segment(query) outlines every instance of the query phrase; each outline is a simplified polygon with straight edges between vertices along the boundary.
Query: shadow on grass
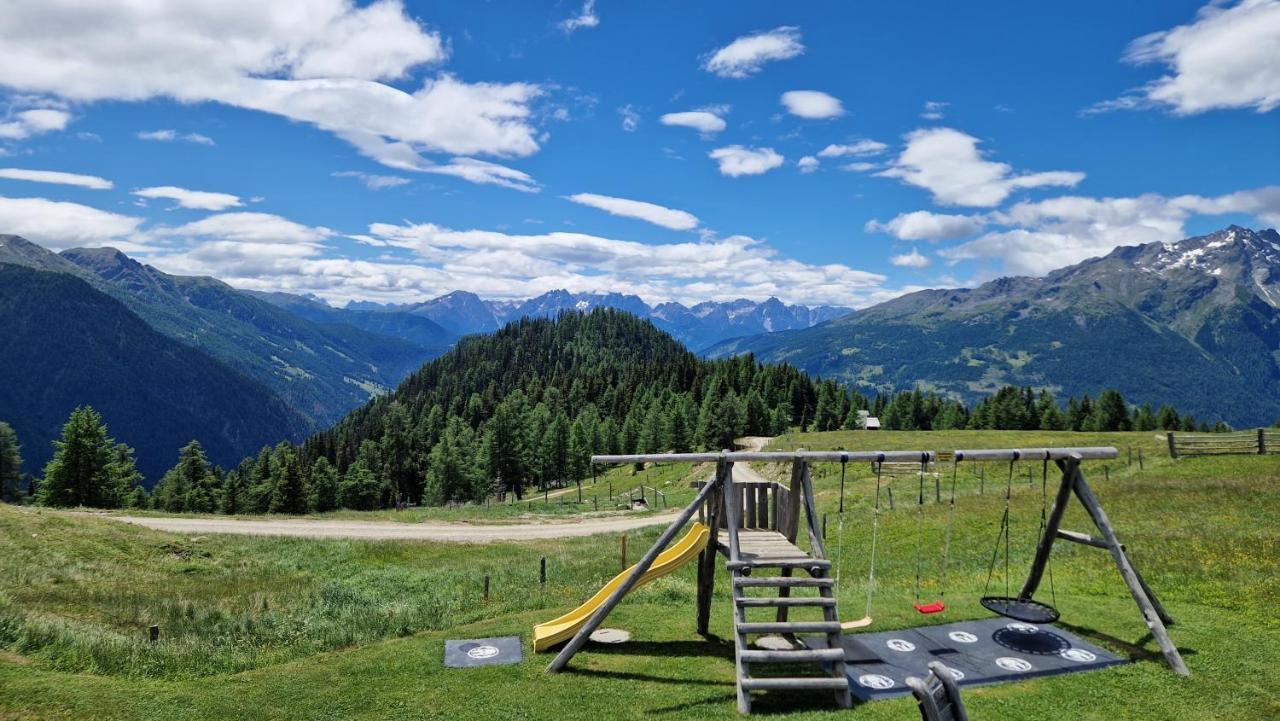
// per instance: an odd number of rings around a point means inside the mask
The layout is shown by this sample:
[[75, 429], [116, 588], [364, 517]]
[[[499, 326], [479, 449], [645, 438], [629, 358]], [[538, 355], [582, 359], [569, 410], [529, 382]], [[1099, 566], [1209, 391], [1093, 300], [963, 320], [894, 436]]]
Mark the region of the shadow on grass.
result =
[[[1056, 624], [1077, 635], [1119, 650], [1126, 655], [1131, 662], [1146, 661], [1165, 663], [1164, 655], [1158, 648], [1152, 649], [1146, 646], [1154, 641], [1154, 637], [1149, 631], [1133, 642], [1126, 641], [1117, 637], [1097, 630], [1091, 627], [1072, 624], [1060, 621]], [[1177, 646], [1178, 653], [1185, 657], [1195, 656], [1197, 651], [1187, 647]]]
[[734, 647], [724, 640], [711, 636], [708, 640], [671, 641], [629, 641], [617, 644], [590, 643], [586, 648], [593, 653], [622, 656], [648, 656], [668, 659], [717, 657], [732, 661], [734, 654]]

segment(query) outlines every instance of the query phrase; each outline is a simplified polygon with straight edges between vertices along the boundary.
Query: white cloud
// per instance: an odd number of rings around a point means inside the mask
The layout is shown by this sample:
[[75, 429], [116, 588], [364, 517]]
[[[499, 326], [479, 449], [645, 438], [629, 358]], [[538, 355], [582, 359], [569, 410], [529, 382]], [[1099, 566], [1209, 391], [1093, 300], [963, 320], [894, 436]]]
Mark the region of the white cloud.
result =
[[866, 162], [851, 162], [841, 166], [841, 169], [851, 172], [867, 172], [878, 169], [880, 166], [874, 163]]
[[889, 147], [884, 143], [868, 139], [861, 139], [851, 144], [831, 144], [822, 149], [817, 155], [821, 158], [832, 158], [852, 156], [858, 157], [878, 155]]
[[219, 213], [176, 227], [158, 229], [157, 234], [184, 237], [190, 239], [204, 239], [237, 243], [302, 244], [314, 245], [336, 234], [329, 228], [307, 226], [274, 214], [252, 212]]
[[933, 242], [956, 239], [978, 233], [984, 226], [983, 218], [972, 216], [940, 214], [927, 211], [916, 211], [898, 215], [887, 223], [871, 220], [865, 226], [866, 232], [882, 232], [890, 234], [899, 239], [915, 241], [922, 240]]
[[1131, 42], [1124, 59], [1135, 64], [1160, 64], [1167, 68], [1167, 74], [1120, 98], [1095, 105], [1088, 112], [1161, 106], [1179, 115], [1189, 115], [1216, 109], [1252, 108], [1258, 112], [1268, 112], [1280, 106], [1280, 0], [1244, 0], [1234, 3], [1215, 0], [1201, 9], [1194, 22], [1143, 36]]
[[726, 129], [726, 123], [717, 113], [701, 110], [663, 114], [660, 118], [660, 122], [665, 125], [672, 126], [692, 128], [705, 135], [713, 134]]
[[212, 146], [216, 145], [215, 141], [208, 136], [198, 133], [180, 133], [172, 129], [160, 129], [149, 131], [140, 131], [136, 133], [136, 137], [142, 140], [164, 142], [183, 141], [201, 145]]
[[915, 130], [906, 136], [906, 147], [890, 168], [880, 172], [879, 176], [895, 178], [914, 186], [924, 188], [932, 193], [934, 201], [942, 205], [958, 205], [984, 207], [996, 206], [1017, 189], [1053, 186], [1074, 186], [1084, 179], [1084, 173], [1067, 171], [1052, 171], [1015, 175], [1009, 165], [984, 159], [978, 148], [978, 139], [952, 128]]
[[15, 180], [77, 186], [92, 189], [110, 189], [114, 186], [112, 182], [101, 177], [56, 171], [37, 170], [14, 168], [0, 168], [0, 178]]
[[[80, 0], [44, 0], [11, 3], [0, 18], [0, 86], [82, 102], [168, 98], [184, 103], [212, 102], [278, 115], [328, 131], [356, 145], [362, 152], [391, 143], [412, 154], [526, 156], [540, 149], [529, 105], [543, 90], [531, 83], [466, 83], [447, 73], [428, 78], [415, 89], [404, 90], [385, 81], [405, 80], [412, 69], [443, 62], [448, 54], [441, 36], [407, 15], [400, 0], [380, 0], [361, 6], [349, 0], [160, 0], [144, 3], [115, 0], [94, 2], [90, 16]], [[413, 164], [425, 172], [443, 172], [465, 178], [477, 175], [419, 157]]]
[[781, 104], [792, 114], [805, 119], [827, 119], [841, 116], [845, 112], [839, 99], [821, 91], [805, 90], [794, 90], [783, 93], [780, 98]]
[[890, 258], [890, 263], [895, 266], [921, 269], [929, 267], [932, 264], [929, 258], [919, 253], [914, 247], [910, 253], [895, 255]]
[[771, 148], [749, 148], [739, 145], [731, 145], [710, 151], [709, 157], [718, 161], [720, 173], [730, 177], [762, 174], [783, 164], [785, 158]]
[[535, 180], [525, 172], [504, 165], [467, 157], [456, 157], [443, 164], [424, 158], [407, 143], [387, 141], [379, 136], [353, 133], [345, 136], [347, 140], [357, 147], [363, 154], [389, 167], [403, 170], [453, 176], [478, 184], [492, 184], [526, 192], [537, 192], [539, 187]]
[[1187, 237], [1185, 222], [1194, 215], [1250, 214], [1268, 224], [1280, 224], [1280, 186], [1269, 186], [1213, 197], [1190, 195], [1168, 197], [1156, 194], [1127, 197], [1094, 198], [1077, 196], [1065, 196], [1034, 202], [1017, 203], [1005, 211], [988, 214], [989, 223], [1002, 228], [965, 243], [938, 252], [950, 261], [977, 260], [995, 263], [1008, 273], [1042, 275], [1054, 269], [1106, 254], [1117, 247], [1160, 241], [1171, 242]]
[[337, 171], [330, 174], [332, 177], [351, 178], [356, 178], [367, 187], [372, 190], [376, 190], [400, 186], [410, 183], [409, 179], [403, 177], [366, 173], [358, 171]]
[[925, 101], [924, 110], [921, 115], [922, 119], [935, 120], [939, 120], [943, 119], [944, 115], [943, 111], [949, 106], [949, 102], [935, 101]]
[[11, 140], [21, 140], [32, 136], [65, 129], [71, 118], [71, 114], [63, 110], [48, 108], [36, 108], [16, 112], [8, 119], [0, 120], [0, 139]]
[[741, 37], [710, 54], [703, 66], [705, 70], [721, 77], [734, 78], [745, 78], [761, 70], [766, 62], [793, 58], [803, 53], [805, 49], [800, 40], [799, 27], [783, 26], [769, 31]]
[[599, 209], [614, 215], [639, 219], [663, 227], [675, 230], [689, 230], [695, 228], [700, 224], [698, 218], [690, 213], [646, 202], [589, 193], [580, 193], [566, 197], [570, 201]]
[[631, 105], [629, 104], [616, 109], [621, 118], [622, 126], [623, 130], [627, 132], [633, 132], [637, 130], [640, 122], [640, 113]]
[[593, 28], [599, 25], [599, 19], [595, 12], [595, 0], [586, 0], [578, 14], [561, 21], [558, 25], [566, 34], [570, 34], [579, 29], [586, 28]]
[[13, 198], [0, 196], [0, 227], [7, 233], [19, 235], [53, 250], [61, 250], [74, 247], [112, 245], [123, 249], [135, 247], [127, 241], [137, 230], [142, 221], [138, 218], [105, 211], [81, 204], [37, 198]]
[[797, 166], [801, 173], [808, 174], [816, 171], [820, 164], [819, 160], [813, 156], [804, 156], [797, 161]]
[[217, 192], [198, 191], [172, 186], [157, 186], [144, 188], [132, 191], [132, 195], [148, 199], [170, 199], [176, 202], [178, 206], [185, 208], [216, 211], [243, 205], [241, 199], [235, 195]]

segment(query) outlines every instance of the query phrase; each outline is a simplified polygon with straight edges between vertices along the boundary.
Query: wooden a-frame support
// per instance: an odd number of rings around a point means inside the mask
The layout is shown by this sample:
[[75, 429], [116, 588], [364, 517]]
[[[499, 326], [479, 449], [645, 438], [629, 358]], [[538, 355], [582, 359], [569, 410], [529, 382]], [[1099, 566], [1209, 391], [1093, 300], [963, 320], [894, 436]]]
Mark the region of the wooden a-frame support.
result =
[[[1053, 545], [1058, 539], [1103, 549], [1109, 552], [1133, 599], [1139, 608], [1146, 624], [1159, 646], [1168, 664], [1177, 673], [1184, 676], [1191, 675], [1177, 648], [1170, 639], [1166, 626], [1175, 623], [1128, 558], [1125, 548], [1119, 541], [1109, 519], [1094, 495], [1080, 467], [1082, 459], [1078, 453], [1055, 461], [1062, 472], [1062, 479], [1051, 510], [1028, 577], [1019, 595], [1020, 599], [1030, 599], [1038, 588], [1048, 564]], [[1061, 529], [1062, 517], [1073, 493], [1078, 499], [1102, 537], [1096, 538], [1089, 535]]]

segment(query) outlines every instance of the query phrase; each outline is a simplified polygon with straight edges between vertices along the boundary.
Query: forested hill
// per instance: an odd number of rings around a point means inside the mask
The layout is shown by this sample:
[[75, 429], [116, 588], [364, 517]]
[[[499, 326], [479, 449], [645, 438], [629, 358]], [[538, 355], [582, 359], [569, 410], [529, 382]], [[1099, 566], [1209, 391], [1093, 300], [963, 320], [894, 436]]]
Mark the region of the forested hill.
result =
[[154, 481], [172, 464], [180, 447], [194, 438], [204, 443], [210, 458], [219, 463], [231, 463], [246, 451], [302, 431], [307, 422], [264, 386], [200, 352], [158, 333], [119, 302], [71, 275], [0, 263], [0, 419], [9, 422], [17, 433], [29, 471], [38, 473], [52, 453], [52, 444], [73, 408], [88, 404], [100, 410], [114, 437], [137, 450], [138, 469]]
[[650, 322], [616, 310], [599, 308], [589, 313], [566, 312], [554, 319], [522, 319], [490, 335], [465, 337], [455, 349], [413, 374], [393, 393], [374, 400], [304, 444], [303, 466], [324, 455], [343, 472], [358, 463], [391, 483], [384, 491], [429, 503], [483, 497], [495, 482], [519, 494], [524, 483], [538, 484], [582, 477], [590, 452], [682, 450], [727, 447], [736, 434], [769, 434], [813, 419], [820, 395], [828, 398], [823, 413], [845, 413], [855, 400], [832, 384], [816, 383], [789, 365], [761, 366], [750, 356], [713, 361], [700, 359]]

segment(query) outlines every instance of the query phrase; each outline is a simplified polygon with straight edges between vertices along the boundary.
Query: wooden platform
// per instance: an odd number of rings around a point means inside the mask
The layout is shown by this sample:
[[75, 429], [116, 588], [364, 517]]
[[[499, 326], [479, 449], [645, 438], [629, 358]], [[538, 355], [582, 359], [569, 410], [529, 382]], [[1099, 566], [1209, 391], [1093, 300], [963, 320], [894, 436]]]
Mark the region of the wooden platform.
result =
[[[811, 562], [815, 559], [790, 541], [780, 532], [771, 530], [754, 530], [742, 529], [738, 531], [740, 561], [766, 566], [766, 562], [777, 562], [790, 565], [802, 562]], [[720, 529], [717, 535], [717, 550], [728, 556], [730, 543], [727, 530]]]

